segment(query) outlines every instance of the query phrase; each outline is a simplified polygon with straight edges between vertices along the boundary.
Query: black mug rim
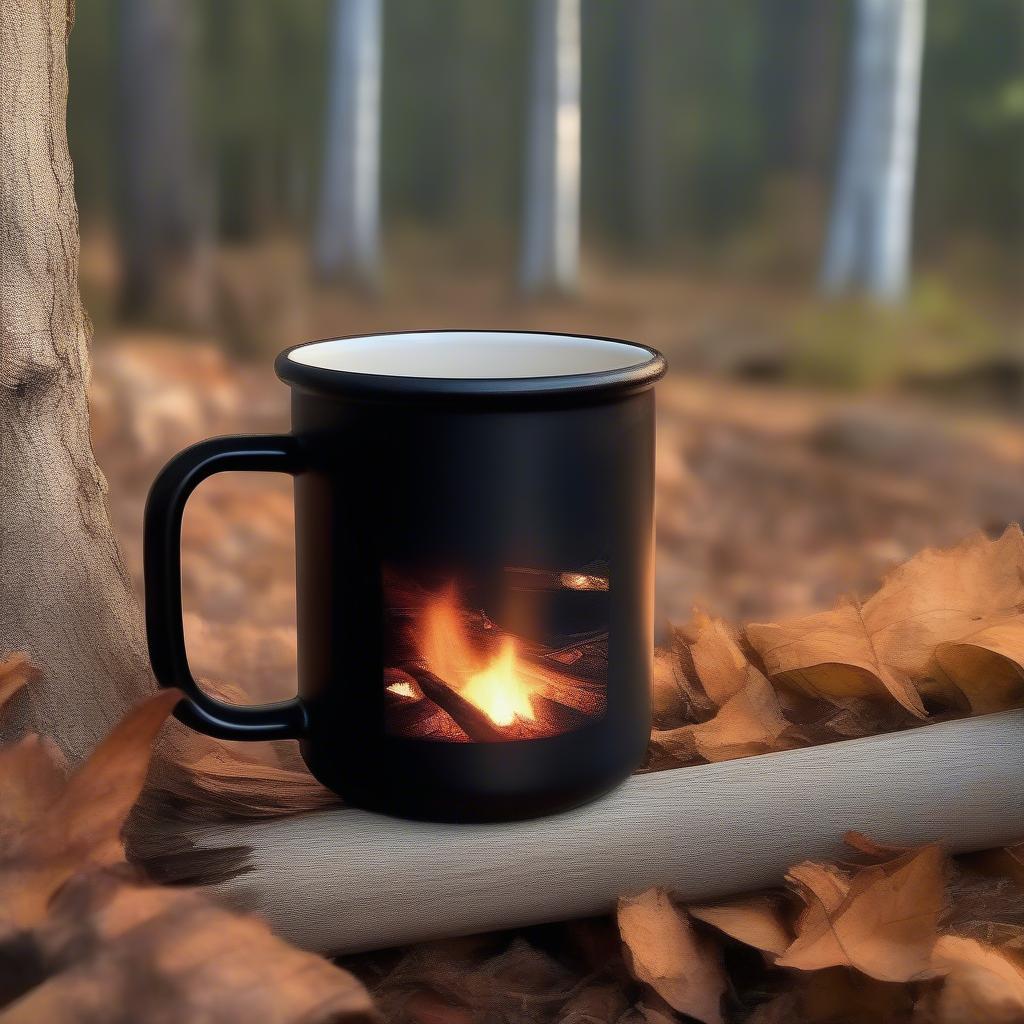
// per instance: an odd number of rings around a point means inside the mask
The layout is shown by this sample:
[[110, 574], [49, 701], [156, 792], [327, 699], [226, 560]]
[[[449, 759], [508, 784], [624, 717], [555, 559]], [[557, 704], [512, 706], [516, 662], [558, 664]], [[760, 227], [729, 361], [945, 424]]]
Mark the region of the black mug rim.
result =
[[[612, 337], [568, 332], [458, 328], [375, 332], [363, 334], [339, 335], [302, 342], [284, 349], [275, 359], [275, 372], [280, 379], [290, 386], [333, 394], [361, 396], [515, 397], [628, 394], [649, 388], [666, 373], [667, 365], [664, 356], [656, 349], [638, 342]], [[525, 377], [457, 378], [384, 375], [314, 366], [289, 358], [296, 350], [326, 342], [421, 334], [468, 334], [549, 336], [625, 345], [647, 354], [646, 360], [627, 367], [591, 372]]]

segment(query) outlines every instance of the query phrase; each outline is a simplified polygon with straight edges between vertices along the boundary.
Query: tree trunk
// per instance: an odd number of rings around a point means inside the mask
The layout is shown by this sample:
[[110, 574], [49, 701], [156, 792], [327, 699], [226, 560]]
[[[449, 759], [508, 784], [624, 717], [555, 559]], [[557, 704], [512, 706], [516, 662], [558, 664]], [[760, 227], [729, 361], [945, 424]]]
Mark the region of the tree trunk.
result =
[[0, 103], [0, 237], [2, 241], [2, 300], [0, 314], [4, 451], [0, 471], [2, 566], [0, 573], [0, 646], [6, 651], [26, 651], [43, 675], [18, 698], [2, 726], [4, 739], [27, 725], [54, 738], [73, 763], [81, 759], [135, 700], [152, 689], [141, 616], [106, 512], [106, 483], [91, 449], [87, 400], [90, 328], [78, 291], [79, 236], [65, 121], [67, 93], [66, 36], [73, 15], [69, 0], [3, 0]]
[[206, 269], [210, 246], [208, 197], [198, 170], [195, 139], [189, 111], [188, 70], [194, 11], [187, 0], [119, 0], [117, 106], [119, 172], [118, 224], [122, 256], [122, 309], [127, 316], [159, 319], [189, 328], [208, 324], [210, 313], [210, 276]]
[[880, 118], [885, 130], [884, 155], [876, 180], [875, 222], [867, 261], [866, 284], [871, 294], [880, 300], [891, 301], [901, 298], [905, 291], [909, 275], [912, 217], [925, 16], [925, 0], [900, 0], [889, 9], [890, 43], [889, 87], [884, 94], [885, 106]]
[[[73, 18], [69, 0], [4, 0], [0, 15], [0, 395], [4, 446], [0, 470], [0, 653], [26, 652], [41, 674], [13, 700], [0, 725], [0, 742], [29, 727], [54, 740], [72, 764], [80, 762], [132, 704], [154, 689], [140, 610], [108, 517], [105, 480], [95, 461], [90, 441], [88, 401], [90, 327], [78, 290], [79, 235], [65, 120], [67, 96], [66, 34]], [[165, 730], [152, 789], [194, 816], [259, 816], [321, 805], [330, 797], [296, 762], [294, 750], [256, 743], [242, 752], [174, 725]], [[147, 818], [147, 853], [161, 852], [157, 825], [174, 829], [166, 807]], [[187, 870], [187, 849], [178, 864]]]
[[521, 284], [526, 292], [573, 292], [578, 285], [580, 194], [580, 0], [535, 0], [533, 20], [531, 87], [528, 131], [523, 244], [521, 263]]
[[834, 293], [864, 287], [873, 298], [886, 303], [900, 299], [905, 289], [909, 271], [911, 220], [924, 21], [924, 0], [858, 0], [853, 48], [848, 84], [847, 107], [836, 187], [822, 272], [823, 289]]
[[846, 105], [833, 200], [822, 270], [822, 286], [826, 292], [837, 293], [850, 289], [862, 279], [864, 254], [867, 249], [866, 235], [870, 221], [870, 205], [873, 195], [873, 169], [877, 158], [872, 151], [873, 125], [878, 109], [877, 93], [880, 89], [884, 68], [885, 28], [884, 7], [887, 0], [858, 0], [855, 10], [855, 19], [847, 85]]
[[324, 158], [319, 207], [314, 243], [314, 261], [317, 274], [325, 279], [344, 278], [364, 286], [375, 287], [379, 277], [379, 174], [381, 70], [382, 58], [382, 0], [335, 0], [333, 33], [331, 43]]
[[657, 41], [658, 19], [654, 0], [631, 0], [630, 4], [616, 6], [616, 28], [614, 56], [615, 86], [612, 114], [616, 122], [617, 159], [620, 163], [620, 185], [612, 191], [613, 210], [621, 239], [635, 250], [641, 251], [655, 245], [662, 238], [665, 209], [661, 170], [663, 125], [659, 108], [660, 96], [655, 74], [656, 62], [651, 58]]

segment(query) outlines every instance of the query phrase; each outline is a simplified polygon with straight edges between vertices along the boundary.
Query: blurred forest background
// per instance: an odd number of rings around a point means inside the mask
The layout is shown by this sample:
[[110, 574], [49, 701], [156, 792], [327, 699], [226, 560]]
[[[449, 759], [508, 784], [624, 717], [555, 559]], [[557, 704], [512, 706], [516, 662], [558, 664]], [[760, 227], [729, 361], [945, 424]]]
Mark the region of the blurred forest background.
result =
[[[287, 396], [269, 369], [274, 352], [304, 338], [411, 328], [537, 328], [628, 337], [662, 348], [674, 369], [660, 390], [659, 621], [685, 619], [696, 600], [731, 618], [779, 617], [873, 588], [886, 569], [926, 543], [949, 543], [976, 527], [995, 530], [1024, 513], [1024, 92], [1024, 6], [1017, 0], [734, 0], [302, 0], [92, 0], [79, 6], [70, 45], [69, 127], [83, 237], [82, 289], [96, 328], [95, 434], [123, 541], [136, 570], [141, 506], [151, 475], [174, 450], [209, 433], [284, 428]], [[186, 524], [185, 578], [196, 667], [216, 673], [230, 659], [247, 681], [289, 690], [293, 641], [288, 482], [217, 480], [204, 485]]]

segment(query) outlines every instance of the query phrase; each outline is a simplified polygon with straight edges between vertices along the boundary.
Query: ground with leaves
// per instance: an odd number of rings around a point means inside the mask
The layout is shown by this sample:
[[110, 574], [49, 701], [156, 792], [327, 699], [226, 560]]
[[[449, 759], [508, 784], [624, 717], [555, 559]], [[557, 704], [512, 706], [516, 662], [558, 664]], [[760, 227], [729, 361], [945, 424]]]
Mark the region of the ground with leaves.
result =
[[[347, 958], [343, 970], [286, 948], [257, 923], [213, 906], [195, 892], [154, 888], [126, 869], [117, 835], [142, 782], [148, 744], [167, 711], [167, 697], [138, 708], [69, 782], [46, 741], [30, 738], [0, 754], [0, 884], [6, 891], [0, 963], [0, 1021], [83, 1020], [111, 991], [136, 1021], [161, 1019], [145, 1000], [158, 987], [164, 1004], [213, 1020], [234, 1020], [243, 999], [250, 1020], [330, 1020], [369, 1016], [371, 1003], [389, 1020], [429, 1024], [470, 1024], [475, 1021], [664, 1022], [674, 1020], [780, 1022], [907, 1021], [915, 1024], [1024, 1020], [1024, 857], [1018, 848], [950, 859], [937, 847], [896, 851], [852, 835], [846, 863], [793, 865], [783, 888], [709, 906], [681, 906], [669, 892], [624, 893], [616, 919], [576, 922]], [[919, 411], [681, 378], [662, 387], [659, 469], [659, 605], [665, 625], [656, 681], [656, 723], [648, 769], [657, 770], [863, 735], [1022, 703], [1024, 539], [1012, 528], [995, 541], [979, 534], [955, 549], [925, 552], [892, 572], [918, 548], [1002, 526], [1024, 509], [1024, 487], [1011, 470], [1024, 452], [1024, 430], [975, 418], [952, 423]], [[254, 700], [289, 691], [294, 653], [289, 495], [284, 481], [239, 479], [204, 484], [186, 524], [185, 583], [193, 661], [211, 678], [230, 662]], [[113, 511], [132, 564], [138, 567], [138, 524], [146, 486], [160, 462], [180, 446], [214, 432], [284, 428], [284, 395], [262, 369], [237, 368], [212, 348], [153, 339], [99, 352], [94, 397], [96, 443], [116, 501]], [[22, 658], [4, 666], [8, 691], [21, 685], [28, 670]]]
[[[32, 734], [0, 751], [0, 1023], [8, 1024], [65, 1024], [183, 1020], [285, 1022], [371, 1021], [377, 1019], [367, 992], [353, 976], [317, 957], [288, 947], [258, 920], [229, 911], [196, 891], [157, 888], [126, 863], [120, 834], [145, 782], [152, 743], [180, 694], [164, 690], [134, 709], [70, 777], [54, 744]], [[23, 654], [0, 663], [0, 707], [25, 684], [31, 685], [32, 668]]]
[[[1024, 428], [1014, 422], [907, 405], [906, 400], [865, 400], [671, 375], [659, 385], [657, 612], [659, 641], [668, 642], [668, 622], [687, 622], [695, 601], [732, 623], [775, 619], [824, 609], [844, 594], [869, 595], [886, 572], [925, 546], [948, 546], [977, 530], [998, 531], [1024, 514], [1024, 477], [1016, 470], [1024, 456]], [[188, 506], [184, 524], [183, 589], [190, 654], [199, 672], [239, 685], [257, 701], [294, 693], [294, 572], [290, 482], [275, 475], [226, 474], [202, 484]], [[135, 335], [106, 339], [95, 351], [93, 422], [98, 459], [110, 483], [115, 524], [135, 579], [141, 579], [141, 518], [147, 487], [163, 462], [183, 446], [216, 433], [287, 430], [289, 393], [273, 376], [269, 361], [239, 365], [212, 345], [171, 335]]]

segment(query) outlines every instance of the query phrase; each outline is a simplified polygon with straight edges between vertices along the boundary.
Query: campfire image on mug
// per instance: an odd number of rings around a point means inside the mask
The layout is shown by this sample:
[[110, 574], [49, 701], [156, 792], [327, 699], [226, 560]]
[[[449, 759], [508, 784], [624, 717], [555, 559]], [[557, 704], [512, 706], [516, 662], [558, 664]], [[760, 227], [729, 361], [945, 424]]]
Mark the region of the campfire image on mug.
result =
[[536, 739], [567, 733], [603, 716], [607, 701], [609, 579], [605, 562], [596, 562], [573, 571], [506, 567], [490, 586], [462, 574], [457, 578], [387, 567], [383, 575], [385, 614], [384, 648], [385, 728], [390, 735], [450, 743], [489, 742]]

